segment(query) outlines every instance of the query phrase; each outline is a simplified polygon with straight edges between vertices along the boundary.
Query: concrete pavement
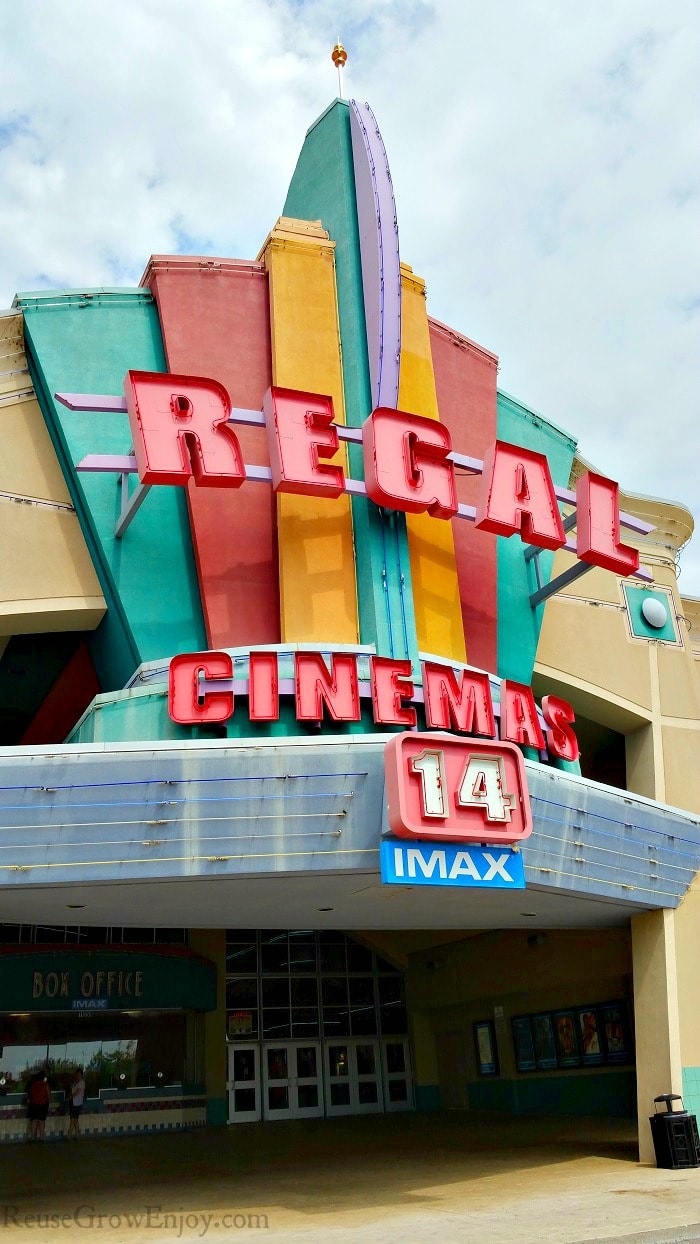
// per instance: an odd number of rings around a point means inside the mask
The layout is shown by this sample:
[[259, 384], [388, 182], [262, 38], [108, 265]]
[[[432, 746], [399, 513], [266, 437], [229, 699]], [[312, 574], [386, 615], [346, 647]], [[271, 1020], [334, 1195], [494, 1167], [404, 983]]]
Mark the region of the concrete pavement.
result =
[[31, 1231], [31, 1241], [79, 1239], [87, 1244], [150, 1244], [156, 1241], [264, 1239], [272, 1244], [445, 1244], [564, 1244], [629, 1240], [642, 1244], [700, 1240], [700, 1170], [664, 1171], [638, 1165], [633, 1125], [618, 1120], [498, 1117], [456, 1112], [447, 1114], [374, 1116], [251, 1125], [168, 1134], [6, 1147], [0, 1153], [0, 1228], [16, 1234]]

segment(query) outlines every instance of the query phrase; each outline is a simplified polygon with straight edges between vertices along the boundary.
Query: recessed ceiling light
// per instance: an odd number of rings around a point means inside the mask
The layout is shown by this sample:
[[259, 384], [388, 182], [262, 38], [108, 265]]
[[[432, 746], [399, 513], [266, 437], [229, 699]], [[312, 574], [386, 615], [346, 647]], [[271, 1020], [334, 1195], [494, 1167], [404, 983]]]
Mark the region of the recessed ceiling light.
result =
[[536, 918], [538, 913], [527, 911], [524, 912], [521, 912], [521, 916], [524, 917], [532, 917]]
[[66, 904], [67, 909], [76, 910], [81, 910], [86, 908], [86, 904]]
[[335, 911], [333, 907], [322, 907], [317, 909], [317, 911], [322, 913]]

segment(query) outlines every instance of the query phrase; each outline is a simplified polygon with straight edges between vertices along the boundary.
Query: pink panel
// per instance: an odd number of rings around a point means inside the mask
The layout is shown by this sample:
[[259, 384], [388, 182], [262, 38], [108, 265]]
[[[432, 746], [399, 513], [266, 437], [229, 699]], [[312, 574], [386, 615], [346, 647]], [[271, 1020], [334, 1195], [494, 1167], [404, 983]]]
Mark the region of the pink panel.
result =
[[53, 685], [19, 741], [21, 745], [50, 744], [59, 744], [63, 742], [93, 699], [101, 690], [88, 648], [82, 639], [76, 650]]
[[[169, 371], [212, 378], [226, 386], [233, 406], [259, 410], [272, 378], [267, 276], [262, 265], [253, 262], [177, 256], [153, 256], [142, 281], [151, 288], [157, 302]], [[240, 490], [202, 489], [189, 482], [188, 503], [207, 635], [210, 648], [280, 642], [279, 597], [274, 495], [270, 489], [246, 485]], [[263, 427], [236, 426], [245, 464], [269, 465]]]
[[[455, 452], [482, 458], [497, 436], [496, 396], [498, 360], [496, 356], [433, 319], [429, 319], [431, 347], [440, 419], [449, 429]], [[496, 537], [475, 528], [470, 522], [452, 522], [462, 612], [469, 663], [493, 672], [497, 670], [497, 570]], [[482, 482], [481, 476], [469, 476], [457, 471], [458, 502], [476, 506]]]

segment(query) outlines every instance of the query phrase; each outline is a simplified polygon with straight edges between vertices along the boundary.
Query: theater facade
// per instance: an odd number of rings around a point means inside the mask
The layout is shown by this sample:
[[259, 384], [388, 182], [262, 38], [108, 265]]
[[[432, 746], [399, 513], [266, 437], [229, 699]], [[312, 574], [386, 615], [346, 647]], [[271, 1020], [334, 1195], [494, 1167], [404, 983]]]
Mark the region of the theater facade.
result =
[[497, 387], [498, 357], [466, 336], [429, 315], [425, 283], [402, 257], [388, 158], [371, 108], [337, 99], [308, 130], [280, 217], [263, 225], [257, 259], [152, 255], [139, 287], [23, 292], [0, 318], [0, 416], [4, 428], [0, 510], [0, 1142], [23, 1138], [26, 1079], [46, 1067], [53, 1092], [47, 1136], [65, 1131], [65, 1087], [75, 1066], [86, 1068], [85, 1130], [91, 1134], [406, 1110], [463, 1110], [637, 1117], [642, 1161], [653, 1155], [648, 1120], [656, 1094], [682, 1091], [687, 1108], [700, 1110], [700, 1019], [694, 978], [700, 923], [700, 602], [679, 595], [677, 557], [694, 529], [684, 504], [640, 496], [585, 460], [585, 443]]

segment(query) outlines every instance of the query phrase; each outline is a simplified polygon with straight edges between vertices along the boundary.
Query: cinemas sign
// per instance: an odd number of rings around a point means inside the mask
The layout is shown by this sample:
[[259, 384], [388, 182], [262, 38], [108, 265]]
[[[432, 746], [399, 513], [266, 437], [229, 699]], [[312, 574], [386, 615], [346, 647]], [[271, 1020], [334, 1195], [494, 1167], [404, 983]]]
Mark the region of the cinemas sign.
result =
[[249, 676], [247, 680], [234, 679], [233, 657], [225, 651], [175, 655], [170, 661], [168, 704], [170, 718], [181, 725], [223, 723], [233, 716], [237, 695], [245, 697], [251, 722], [273, 722], [279, 719], [281, 693], [290, 691], [294, 697], [297, 721], [320, 722], [326, 713], [333, 722], [359, 722], [362, 718], [361, 696], [369, 695], [375, 724], [415, 728], [418, 724], [416, 704], [422, 700], [427, 728], [500, 739], [574, 762], [579, 756], [572, 706], [557, 696], [544, 696], [542, 702], [542, 725], [530, 686], [506, 679], [501, 682], [499, 732], [497, 728], [489, 674], [466, 668], [456, 672], [448, 666], [428, 661], [421, 662], [422, 688], [414, 685], [411, 662], [378, 656], [369, 656], [369, 688], [359, 680], [357, 655], [350, 652], [329, 653], [301, 651], [294, 652], [294, 680], [289, 687], [280, 683], [277, 652], [251, 651], [248, 658]]

